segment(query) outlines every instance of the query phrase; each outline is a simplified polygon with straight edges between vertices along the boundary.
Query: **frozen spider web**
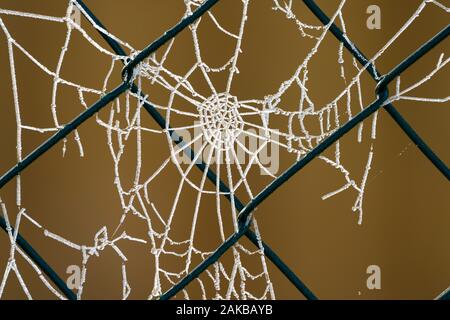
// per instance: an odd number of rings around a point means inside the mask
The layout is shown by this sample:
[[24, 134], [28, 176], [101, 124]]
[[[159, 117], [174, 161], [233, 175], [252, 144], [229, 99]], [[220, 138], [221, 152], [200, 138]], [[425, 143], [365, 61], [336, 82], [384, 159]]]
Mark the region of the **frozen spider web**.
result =
[[[448, 13], [449, 9], [438, 1], [423, 1], [412, 16], [386, 44], [372, 57], [367, 65], [361, 67], [353, 57], [349, 71], [343, 45], [337, 47], [336, 56], [344, 88], [335, 98], [323, 105], [316, 104], [308, 89], [309, 64], [322, 49], [332, 22], [339, 24], [346, 35], [343, 9], [347, 2], [341, 0], [328, 25], [309, 25], [297, 16], [292, 1], [273, 1], [274, 14], [282, 13], [310, 46], [309, 52], [276, 91], [260, 97], [240, 97], [234, 94], [233, 80], [239, 76], [239, 63], [247, 23], [251, 15], [250, 0], [235, 1], [241, 17], [236, 27], [230, 30], [213, 9], [183, 32], [190, 33], [194, 62], [184, 74], [173, 70], [167, 62], [177, 49], [177, 38], [140, 64], [134, 75], [137, 92], [127, 91], [123, 99], [116, 99], [108, 109], [108, 117], [96, 115], [95, 121], [104, 130], [113, 163], [114, 184], [121, 203], [116, 213], [117, 227], [112, 229], [104, 227], [92, 236], [92, 243], [77, 243], [54, 230], [48, 230], [22, 201], [21, 176], [16, 177], [16, 219], [12, 221], [11, 209], [2, 201], [1, 212], [6, 221], [10, 244], [10, 255], [0, 285], [0, 298], [11, 274], [15, 273], [24, 292], [30, 299], [34, 297], [20, 271], [20, 263], [28, 263], [52, 293], [59, 298], [66, 299], [16, 243], [21, 223], [30, 223], [48, 238], [81, 254], [82, 278], [76, 290], [77, 298], [82, 300], [92, 258], [101, 256], [105, 249], [112, 249], [121, 260], [122, 298], [127, 300], [133, 289], [127, 278], [127, 256], [120, 246], [125, 241], [147, 246], [154, 265], [154, 272], [149, 278], [153, 279], [147, 298], [156, 299], [190, 272], [198, 263], [212, 254], [218, 244], [206, 247], [198, 241], [198, 227], [205, 212], [211, 215], [207, 202], [215, 207], [215, 220], [222, 243], [227, 237], [227, 225], [235, 232], [239, 230], [238, 219], [241, 200], [250, 201], [261, 191], [256, 176], [265, 176], [265, 186], [278, 177], [281, 172], [268, 167], [269, 150], [281, 158], [288, 157], [298, 161], [364, 108], [361, 79], [362, 74], [383, 55], [429, 6], [436, 6]], [[6, 38], [17, 128], [17, 162], [23, 159], [23, 132], [47, 133], [56, 132], [64, 126], [59, 116], [64, 110], [58, 106], [58, 95], [62, 86], [76, 92], [81, 110], [89, 107], [86, 96], [93, 95], [99, 98], [107, 93], [112, 76], [122, 69], [122, 63], [135, 56], [139, 51], [98, 25], [90, 17], [85, 18], [99, 32], [115, 40], [127, 50], [127, 56], [119, 56], [94, 38], [74, 17], [74, 13], [87, 14], [76, 1], [69, 1], [65, 15], [60, 17], [4, 9], [0, 9], [0, 26]], [[218, 261], [197, 280], [200, 296], [204, 299], [276, 299], [275, 290], [261, 243], [258, 249], [239, 243], [232, 247], [231, 263]], [[52, 97], [49, 103], [53, 127], [38, 127], [29, 125], [22, 120], [22, 114], [29, 106], [21, 104], [16, 73], [16, 57], [20, 52], [52, 80]], [[16, 40], [4, 19], [7, 15], [65, 25], [66, 35], [56, 67], [44, 65]], [[62, 77], [61, 73], [74, 33], [79, 33], [99, 54], [111, 60], [110, 69], [104, 76], [102, 86], [91, 88]], [[340, 155], [346, 151], [338, 141], [332, 155], [321, 155], [319, 159], [342, 175], [342, 186], [321, 196], [324, 200], [343, 192], [356, 191], [356, 200], [350, 208], [359, 215], [358, 222], [362, 223], [364, 194], [374, 155], [374, 142], [376, 138], [377, 114], [372, 118], [367, 159], [361, 166], [361, 172], [352, 174]], [[207, 22], [234, 44], [232, 54], [219, 65], [211, 65], [203, 53], [207, 43], [201, 41], [201, 26]], [[387, 103], [398, 100], [422, 101], [438, 103], [448, 102], [448, 97], [426, 98], [409, 95], [446, 66], [450, 59], [442, 53], [435, 67], [421, 80], [402, 89], [399, 77], [395, 93]], [[144, 169], [143, 135], [164, 141], [167, 146], [165, 157], [150, 175]], [[170, 170], [175, 170], [178, 179], [170, 182], [175, 190], [170, 206], [164, 208], [152, 190]], [[172, 227], [184, 212], [183, 193], [194, 192], [191, 224], [186, 226], [188, 236], [181, 240]], [[126, 230], [126, 221], [135, 216], [148, 230], [148, 238], [137, 237]], [[75, 130], [72, 137], [64, 140], [62, 155], [66, 155], [69, 139], [75, 140], [81, 158], [88, 157], [83, 147], [88, 137]], [[147, 126], [145, 104], [153, 106], [162, 116], [163, 127]], [[132, 182], [121, 175], [127, 153], [135, 153], [135, 168]], [[296, 90], [300, 97], [295, 105], [286, 105], [286, 92]], [[185, 1], [185, 15], [191, 14], [204, 1]], [[168, 97], [163, 104], [146, 90], [156, 87]], [[251, 270], [245, 263], [249, 256], [257, 259], [258, 271]], [[362, 143], [364, 127], [361, 123], [355, 143]], [[197, 90], [194, 77], [202, 77], [205, 87]], [[252, 291], [250, 282], [262, 281], [258, 292]], [[260, 240], [256, 217], [252, 217], [252, 227]], [[189, 299], [192, 295], [189, 287], [183, 290], [182, 298]], [[226, 81], [218, 85], [215, 80], [217, 75], [225, 75]], [[165, 263], [166, 256], [177, 258], [177, 264]], [[220, 188], [220, 180], [229, 187], [226, 191]], [[210, 171], [217, 173], [211, 184]], [[199, 176], [197, 167], [203, 168]]]

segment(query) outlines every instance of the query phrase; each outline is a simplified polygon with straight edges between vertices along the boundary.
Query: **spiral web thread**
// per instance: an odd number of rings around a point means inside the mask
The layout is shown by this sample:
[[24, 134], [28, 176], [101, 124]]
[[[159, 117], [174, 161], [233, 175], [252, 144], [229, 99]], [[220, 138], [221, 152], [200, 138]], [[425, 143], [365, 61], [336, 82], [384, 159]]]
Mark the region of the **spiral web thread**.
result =
[[[217, 216], [222, 242], [227, 238], [224, 229], [225, 220], [231, 222], [236, 233], [239, 229], [239, 201], [236, 195], [240, 191], [252, 200], [257, 194], [248, 173], [255, 168], [271, 179], [277, 179], [277, 173], [270, 172], [262, 160], [269, 146], [280, 150], [280, 157], [293, 155], [298, 161], [354, 116], [353, 104], [364, 110], [361, 76], [370, 67], [375, 67], [376, 62], [416, 20], [427, 7], [436, 6], [448, 14], [450, 10], [439, 1], [423, 1], [412, 16], [384, 46], [363, 66], [358, 66], [357, 59], [353, 58], [356, 75], [349, 79], [350, 71], [346, 69], [343, 43], [338, 47], [337, 58], [345, 88], [327, 104], [318, 107], [308, 93], [308, 65], [322, 46], [332, 23], [339, 23], [346, 37], [346, 30], [343, 10], [346, 1], [341, 1], [328, 25], [310, 25], [302, 22], [293, 9], [293, 1], [272, 1], [275, 13], [282, 13], [299, 31], [300, 36], [315, 41], [309, 53], [289, 78], [282, 83], [277, 91], [262, 98], [248, 98], [242, 100], [233, 95], [233, 79], [239, 75], [239, 59], [250, 9], [248, 0], [237, 2], [242, 13], [239, 27], [235, 30], [227, 30], [221, 23], [212, 10], [190, 26], [190, 30], [196, 61], [186, 74], [177, 74], [164, 65], [173, 50], [176, 37], [163, 49], [152, 55], [137, 67], [133, 78], [138, 88], [138, 92], [126, 91], [124, 101], [116, 99], [109, 110], [109, 117], [105, 120], [96, 114], [95, 122], [105, 130], [109, 148], [114, 164], [114, 181], [121, 205], [117, 228], [109, 231], [105, 226], [94, 235], [92, 244], [75, 243], [54, 231], [47, 230], [22, 202], [21, 182], [20, 175], [16, 179], [17, 191], [16, 196], [17, 216], [15, 222], [10, 221], [6, 203], [0, 202], [10, 242], [10, 256], [0, 284], [0, 298], [11, 274], [15, 273], [23, 290], [29, 299], [33, 297], [22, 276], [17, 261], [18, 256], [31, 266], [44, 284], [59, 298], [66, 299], [43, 274], [39, 268], [16, 243], [21, 224], [26, 221], [42, 231], [46, 237], [81, 253], [82, 276], [81, 285], [77, 291], [77, 298], [81, 300], [91, 257], [101, 255], [106, 248], [112, 248], [122, 261], [123, 299], [127, 299], [132, 289], [127, 280], [127, 258], [120, 248], [120, 243], [126, 241], [145, 244], [154, 258], [155, 270], [153, 286], [149, 291], [149, 299], [159, 298], [168, 288], [161, 285], [161, 278], [173, 286], [193, 268], [194, 255], [204, 260], [214, 251], [197, 248], [195, 241], [196, 229], [203, 198], [207, 195], [215, 195]], [[57, 104], [58, 88], [65, 86], [77, 92], [80, 106], [87, 109], [86, 95], [91, 94], [101, 97], [106, 94], [110, 78], [121, 64], [140, 52], [107, 31], [93, 20], [86, 18], [98, 31], [116, 41], [130, 52], [128, 56], [118, 55], [98, 42], [74, 20], [73, 13], [77, 10], [87, 16], [83, 8], [75, 1], [69, 1], [65, 15], [60, 17], [0, 9], [0, 27], [6, 37], [17, 127], [17, 162], [23, 161], [22, 146], [22, 132], [31, 131], [43, 134], [60, 130], [64, 126], [58, 118], [61, 111]], [[275, 294], [255, 217], [252, 217], [252, 225], [259, 242], [257, 251], [237, 243], [231, 248], [234, 262], [230, 269], [219, 261], [206, 271], [207, 277], [197, 279], [203, 298], [275, 299]], [[22, 121], [21, 110], [28, 107], [21, 104], [17, 82], [15, 57], [19, 51], [53, 80], [52, 99], [49, 105], [54, 126], [46, 128], [31, 126]], [[3, 20], [3, 16], [17, 16], [27, 19], [43, 20], [65, 25], [67, 31], [56, 68], [44, 65], [16, 40]], [[101, 88], [89, 88], [61, 77], [61, 71], [74, 32], [79, 32], [98, 53], [111, 58], [111, 67]], [[367, 160], [362, 166], [362, 179], [356, 180], [341, 158], [341, 144], [336, 142], [332, 158], [321, 154], [318, 158], [342, 175], [343, 183], [341, 187], [322, 196], [325, 200], [352, 188], [357, 194], [352, 210], [358, 214], [358, 223], [362, 223], [364, 194], [374, 154], [374, 142], [376, 138], [377, 118], [376, 112], [371, 121], [369, 147]], [[198, 29], [205, 19], [210, 19], [218, 30], [235, 42], [235, 53], [221, 66], [210, 66], [204, 58]], [[161, 214], [157, 201], [148, 190], [157, 177], [162, 176], [169, 166], [175, 166], [180, 176], [171, 210], [166, 214]], [[171, 238], [171, 226], [180, 210], [180, 197], [186, 188], [193, 188], [197, 194], [190, 236], [182, 242]], [[142, 138], [143, 134], [151, 134], [154, 139], [166, 139], [169, 153], [158, 169], [150, 176], [142, 175]], [[414, 90], [432, 79], [450, 60], [442, 53], [434, 68], [421, 80], [405, 88], [401, 87], [401, 77], [397, 78], [396, 89], [385, 105], [398, 100], [438, 103], [448, 102], [449, 97], [424, 98], [413, 95]], [[131, 139], [135, 139], [137, 162], [132, 188], [125, 188], [120, 175], [121, 160]], [[143, 103], [150, 103], [165, 116], [166, 128], [158, 129], [142, 126]], [[120, 231], [129, 215], [137, 216], [148, 228], [148, 239], [141, 239]], [[161, 87], [170, 93], [167, 105], [158, 104], [142, 90], [145, 83]], [[209, 95], [201, 95], [190, 82], [190, 77], [199, 70], [211, 91]], [[178, 257], [184, 262], [178, 270], [167, 270], [160, 260], [165, 254]], [[283, 107], [283, 98], [287, 91], [297, 89], [301, 96], [297, 106], [288, 108]], [[260, 260], [260, 272], [253, 275], [242, 262], [242, 256], [258, 256]], [[207, 183], [207, 170], [216, 170], [218, 182], [221, 178], [228, 186], [228, 192], [219, 189], [219, 183], [212, 185]], [[246, 289], [246, 282], [263, 279], [266, 288], [263, 292], [253, 293]], [[226, 88], [215, 88], [211, 74], [227, 73]], [[256, 150], [251, 150], [240, 141], [241, 136], [253, 137], [262, 143]], [[190, 178], [195, 165], [203, 162], [206, 167], [199, 183]], [[81, 158], [85, 157], [82, 134], [76, 129], [73, 136]], [[315, 118], [320, 127], [320, 133], [310, 133], [305, 118]], [[200, 140], [200, 148], [189, 154], [192, 159], [187, 165], [180, 164], [180, 159]], [[204, 1], [185, 1], [187, 15], [191, 14]], [[178, 132], [197, 132], [191, 141], [180, 142]], [[285, 127], [273, 127], [273, 117], [285, 118]], [[223, 209], [221, 203], [226, 196], [231, 202], [231, 213]], [[170, 118], [175, 116], [184, 119], [186, 125], [173, 125]], [[364, 126], [361, 122], [358, 128], [357, 143], [362, 143]], [[237, 158], [239, 152], [248, 156], [248, 163], [241, 165]], [[213, 286], [214, 296], [207, 296], [209, 286]], [[63, 157], [68, 149], [65, 138], [62, 152]], [[189, 299], [189, 289], [183, 289], [183, 297]], [[352, 101], [352, 93], [356, 93], [357, 101]]]

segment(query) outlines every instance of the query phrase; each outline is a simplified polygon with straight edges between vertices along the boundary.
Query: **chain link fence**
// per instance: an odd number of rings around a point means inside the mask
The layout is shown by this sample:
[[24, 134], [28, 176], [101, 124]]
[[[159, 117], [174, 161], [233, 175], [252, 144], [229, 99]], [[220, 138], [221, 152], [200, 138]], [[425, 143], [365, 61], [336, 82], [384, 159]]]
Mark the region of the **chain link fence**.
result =
[[[388, 85], [434, 47], [446, 39], [450, 32], [449, 24], [431, 39], [402, 61], [390, 71], [383, 75], [344, 33], [339, 29], [313, 0], [303, 0], [304, 5], [319, 19], [322, 24], [329, 27], [329, 31], [353, 56], [365, 69], [376, 82], [376, 99], [359, 113], [319, 144], [311, 151], [279, 176], [246, 205], [235, 197], [233, 203], [239, 213], [239, 230], [229, 237], [216, 250], [175, 285], [162, 295], [159, 299], [164, 300], [172, 298], [198, 277], [243, 237], [247, 237], [255, 246], [262, 249], [264, 254], [307, 299], [317, 299], [317, 297], [300, 278], [263, 240], [258, 237], [252, 229], [252, 212], [283, 184], [360, 123], [380, 109], [384, 109], [412, 141], [448, 181], [450, 172], [447, 166], [431, 149], [389, 101]], [[196, 11], [169, 30], [134, 57], [127, 60], [122, 75], [124, 81], [64, 127], [0, 178], [0, 190], [44, 154], [99, 111], [128, 90], [139, 95], [145, 96], [134, 82], [134, 74], [140, 63], [211, 9], [220, 0], [206, 0]], [[76, 295], [58, 275], [21, 235], [17, 234], [16, 243], [68, 299], [77, 299]], [[215, 185], [219, 180], [219, 190], [225, 194], [229, 194], [230, 190], [226, 183], [218, 179], [214, 171], [201, 162], [196, 165], [198, 169], [207, 174], [207, 178]], [[156, 108], [145, 101], [143, 107], [162, 129], [166, 128], [166, 121]], [[89, 21], [106, 30], [106, 28], [82, 0], [73, 0], [83, 11]], [[117, 55], [127, 56], [120, 44], [105, 32], [99, 33]], [[0, 215], [0, 225], [5, 232], [12, 232], [11, 226]], [[440, 294], [439, 299], [450, 299], [449, 291]], [[195, 153], [187, 148], [187, 153], [195, 160]], [[174, 144], [183, 144], [182, 139], [174, 139]], [[176, 136], [176, 131], [170, 133]], [[231, 201], [230, 197], [226, 196]]]

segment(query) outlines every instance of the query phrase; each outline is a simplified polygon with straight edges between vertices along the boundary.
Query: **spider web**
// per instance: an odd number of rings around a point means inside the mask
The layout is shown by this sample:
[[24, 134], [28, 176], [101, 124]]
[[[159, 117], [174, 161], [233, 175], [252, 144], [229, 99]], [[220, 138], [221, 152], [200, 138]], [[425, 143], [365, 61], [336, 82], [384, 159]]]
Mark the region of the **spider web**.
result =
[[[436, 1], [423, 1], [412, 16], [386, 44], [362, 68], [353, 57], [349, 69], [342, 43], [335, 52], [344, 89], [325, 105], [315, 103], [309, 92], [309, 64], [322, 49], [332, 23], [339, 23], [345, 35], [346, 29], [343, 11], [346, 1], [341, 1], [328, 25], [312, 25], [302, 22], [291, 1], [273, 1], [273, 10], [282, 14], [299, 30], [299, 36], [312, 43], [309, 52], [290, 76], [273, 92], [261, 97], [239, 97], [234, 94], [233, 81], [239, 74], [239, 60], [250, 10], [250, 1], [244, 0], [239, 3], [240, 20], [237, 27], [229, 28], [212, 10], [189, 27], [195, 62], [183, 74], [170, 67], [168, 61], [176, 49], [177, 38], [139, 65], [134, 75], [138, 92], [127, 91], [123, 98], [114, 100], [107, 117], [96, 115], [95, 121], [105, 132], [113, 164], [114, 182], [121, 205], [115, 229], [104, 227], [94, 234], [92, 244], [77, 243], [39, 223], [39, 218], [28, 211], [22, 201], [21, 177], [16, 178], [16, 198], [17, 214], [14, 224], [10, 219], [6, 204], [1, 202], [2, 214], [7, 224], [10, 243], [10, 254], [0, 286], [0, 298], [11, 273], [15, 273], [23, 290], [29, 299], [33, 297], [19, 270], [16, 260], [18, 255], [32, 267], [41, 280], [56, 297], [64, 299], [35, 264], [15, 243], [23, 221], [29, 222], [49, 239], [81, 253], [82, 278], [76, 294], [81, 300], [89, 269], [89, 261], [107, 248], [112, 248], [122, 262], [122, 298], [127, 299], [133, 289], [127, 279], [127, 257], [120, 245], [125, 241], [146, 245], [154, 263], [153, 286], [149, 290], [148, 299], [156, 299], [194, 268], [197, 262], [211, 255], [216, 247], [204, 248], [197, 245], [198, 225], [204, 211], [208, 211], [207, 201], [214, 204], [219, 236], [222, 242], [227, 238], [227, 230], [239, 231], [238, 216], [244, 202], [252, 199], [281, 172], [268, 167], [267, 158], [270, 151], [281, 159], [299, 160], [364, 108], [361, 77], [415, 21], [428, 6], [436, 6], [448, 13], [450, 9]], [[6, 36], [17, 129], [17, 162], [23, 161], [23, 133], [29, 131], [42, 134], [56, 132], [64, 126], [57, 101], [60, 86], [77, 92], [81, 108], [88, 108], [87, 95], [93, 95], [99, 98], [106, 94], [112, 77], [128, 59], [137, 55], [139, 51], [87, 18], [94, 28], [121, 44], [128, 52], [129, 56], [119, 56], [98, 42], [74, 19], [74, 12], [87, 13], [74, 1], [69, 1], [65, 15], [60, 17], [0, 9], [0, 27]], [[240, 243], [232, 247], [231, 263], [219, 262], [206, 271], [206, 276], [197, 279], [202, 299], [275, 299], [275, 292], [262, 246], [256, 250]], [[53, 126], [44, 128], [28, 125], [20, 117], [27, 106], [21, 105], [16, 74], [16, 55], [20, 52], [53, 81], [52, 98], [49, 104]], [[66, 35], [56, 68], [44, 65], [16, 40], [3, 19], [4, 15], [46, 21], [66, 25]], [[364, 129], [370, 132], [366, 161], [361, 166], [361, 172], [353, 174], [346, 166], [341, 154], [348, 152], [337, 142], [331, 155], [322, 155], [318, 158], [342, 176], [343, 185], [323, 195], [322, 199], [326, 200], [342, 192], [356, 191], [356, 198], [350, 209], [358, 214], [358, 223], [362, 223], [365, 190], [373, 159], [378, 119], [376, 113], [368, 129], [360, 124], [355, 143], [362, 144]], [[98, 53], [111, 59], [110, 69], [104, 76], [103, 86], [98, 88], [87, 87], [63, 78], [61, 72], [74, 32], [79, 33]], [[208, 44], [201, 41], [201, 28], [207, 22], [234, 44], [232, 55], [216, 67], [202, 54]], [[434, 69], [416, 83], [403, 88], [399, 76], [394, 94], [385, 104], [398, 100], [440, 103], [448, 102], [449, 97], [426, 98], [410, 95], [447, 65], [450, 60], [442, 53]], [[143, 134], [167, 142], [166, 157], [150, 175], [144, 171]], [[179, 178], [173, 182], [176, 192], [166, 209], [152, 192], [164, 175], [174, 168]], [[173, 230], [174, 223], [184, 211], [183, 195], [192, 191], [195, 199], [187, 237], [181, 240]], [[164, 127], [146, 126], [144, 103], [150, 103], [164, 117]], [[148, 239], [136, 237], [126, 231], [126, 220], [136, 216], [148, 230]], [[123, 160], [127, 153], [135, 153], [135, 168], [132, 181], [121, 175], [122, 167], [130, 165]], [[79, 131], [75, 130], [73, 138], [81, 158], [85, 157], [84, 143]], [[249, 270], [244, 261], [250, 256], [259, 260], [259, 271]], [[187, 17], [204, 1], [185, 1]], [[251, 292], [248, 283], [262, 280], [264, 289], [260, 292]], [[285, 96], [295, 90], [300, 97], [295, 105], [290, 105]], [[158, 92], [165, 91], [168, 98], [163, 104], [149, 92]], [[192, 78], [202, 77], [205, 87], [197, 89]], [[166, 255], [178, 259], [176, 266], [164, 263]], [[254, 232], [261, 238], [256, 218], [252, 217]], [[67, 153], [68, 137], [63, 143], [62, 156]], [[208, 173], [212, 170], [217, 174], [212, 184]], [[183, 298], [191, 298], [189, 288], [183, 291]], [[217, 75], [223, 75], [226, 80], [217, 85]], [[227, 192], [220, 189], [220, 180], [228, 186]], [[203, 168], [201, 175], [195, 174], [196, 166]]]

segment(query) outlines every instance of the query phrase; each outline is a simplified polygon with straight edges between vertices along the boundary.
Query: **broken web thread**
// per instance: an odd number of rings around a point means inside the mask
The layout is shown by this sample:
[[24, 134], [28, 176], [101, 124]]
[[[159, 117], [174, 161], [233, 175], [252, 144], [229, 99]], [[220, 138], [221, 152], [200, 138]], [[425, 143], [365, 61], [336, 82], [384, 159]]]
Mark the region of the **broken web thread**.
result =
[[[100, 254], [107, 247], [111, 247], [122, 260], [123, 288], [123, 297], [127, 298], [131, 289], [126, 276], [126, 257], [116, 243], [125, 240], [148, 244], [157, 266], [154, 285], [149, 298], [157, 298], [163, 291], [160, 278], [164, 278], [173, 285], [179, 277], [188, 274], [193, 254], [205, 259], [211, 253], [194, 247], [197, 220], [203, 196], [211, 193], [216, 196], [218, 224], [223, 225], [223, 217], [231, 217], [234, 228], [238, 229], [237, 220], [238, 212], [235, 205], [231, 206], [231, 215], [221, 211], [220, 198], [228, 195], [232, 203], [236, 201], [235, 195], [239, 188], [244, 189], [250, 199], [256, 194], [247, 178], [251, 168], [255, 166], [273, 178], [277, 177], [261, 163], [259, 155], [264, 152], [267, 144], [278, 145], [284, 152], [295, 154], [300, 159], [343, 124], [340, 120], [341, 110], [351, 120], [351, 89], [358, 92], [358, 104], [363, 108], [360, 77], [369, 64], [360, 69], [354, 62], [358, 72], [344, 91], [326, 106], [316, 107], [308, 93], [307, 86], [308, 64], [320, 47], [328, 32], [329, 25], [324, 27], [310, 26], [295, 20], [303, 36], [317, 41], [310, 53], [292, 76], [280, 86], [279, 91], [262, 99], [251, 99], [241, 100], [232, 94], [233, 79], [238, 72], [238, 61], [248, 13], [248, 1], [243, 1], [242, 18], [239, 30], [234, 33], [223, 28], [212, 12], [208, 16], [223, 33], [236, 40], [236, 52], [223, 66], [212, 68], [205, 63], [201, 55], [200, 42], [197, 30], [202, 21], [195, 22], [191, 30], [197, 62], [185, 75], [178, 75], [165, 67], [164, 63], [173, 46], [173, 41], [158, 60], [155, 54], [139, 67], [136, 77], [140, 91], [145, 78], [171, 92], [168, 105], [151, 104], [165, 113], [166, 128], [159, 130], [142, 127], [142, 106], [145, 100], [151, 102], [153, 97], [127, 93], [125, 107], [121, 108], [120, 99], [116, 101], [106, 122], [97, 116], [97, 123], [106, 129], [110, 151], [114, 162], [115, 182], [121, 201], [123, 213], [116, 231], [120, 229], [129, 213], [135, 215], [148, 225], [149, 239], [137, 239], [126, 234], [109, 236], [107, 228], [102, 228], [94, 237], [94, 244], [90, 246], [76, 244], [56, 234], [46, 230], [21, 208], [20, 178], [18, 181], [17, 204], [21, 210], [17, 217], [15, 231], [19, 230], [21, 216], [30, 221], [48, 237], [82, 253], [83, 283], [86, 278], [88, 261], [91, 256]], [[55, 128], [37, 128], [21, 125], [19, 95], [15, 81], [14, 48], [18, 49], [50, 76], [54, 78], [54, 97], [59, 85], [67, 85], [78, 91], [81, 105], [88, 108], [83, 96], [87, 93], [103, 95], [117, 62], [126, 58], [113, 54], [99, 45], [77, 24], [70, 19], [73, 3], [70, 1], [66, 18], [58, 18], [1, 10], [1, 14], [19, 15], [29, 18], [42, 19], [68, 24], [66, 43], [61, 53], [60, 62], [55, 72], [42, 65], [12, 38], [2, 20], [0, 25], [7, 36], [17, 121], [18, 160], [21, 161], [21, 130], [31, 130], [39, 132], [57, 131], [61, 126], [58, 120], [56, 103], [52, 100], [51, 107]], [[227, 270], [219, 261], [214, 267], [214, 272], [207, 271], [208, 276], [218, 293], [225, 278], [228, 288], [224, 297], [217, 293], [215, 298], [274, 298], [273, 287], [262, 250], [251, 252], [240, 244], [233, 247], [234, 264], [231, 270]], [[60, 79], [59, 72], [69, 43], [72, 29], [77, 29], [99, 52], [112, 57], [111, 71], [106, 75], [104, 88], [92, 89]], [[206, 173], [198, 184], [189, 178], [196, 161], [192, 161], [187, 167], [179, 164], [179, 155], [197, 141], [204, 141], [197, 156], [210, 145], [209, 151], [203, 160], [208, 168], [216, 167], [218, 173], [225, 171], [224, 179], [229, 186], [230, 192], [220, 191], [217, 187], [206, 187]], [[148, 191], [148, 186], [174, 162], [181, 177], [177, 193], [167, 220], [159, 212], [157, 202]], [[170, 227], [176, 216], [180, 197], [186, 185], [196, 190], [197, 197], [190, 239], [180, 242], [170, 238]], [[142, 136], [144, 132], [166, 135], [170, 154], [160, 167], [149, 177], [142, 177]], [[339, 144], [337, 144], [334, 160], [321, 155], [322, 160], [342, 174], [346, 182], [343, 187], [324, 196], [324, 200], [352, 187], [359, 193], [353, 209], [359, 212], [359, 223], [362, 218], [363, 195], [373, 156], [373, 145], [371, 145], [362, 180], [358, 184], [341, 162]], [[135, 179], [131, 188], [125, 189], [122, 185], [120, 174], [120, 164], [128, 139], [133, 132], [136, 136], [137, 159]], [[174, 145], [172, 132], [194, 128], [192, 122], [187, 126], [168, 127], [174, 114], [201, 120], [198, 125], [201, 129], [195, 138], [180, 148]], [[280, 105], [284, 94], [292, 86], [297, 86], [301, 93], [298, 111], [285, 110]], [[183, 268], [177, 272], [165, 270], [159, 262], [159, 255], [171, 254], [186, 259]], [[200, 69], [211, 90], [210, 96], [201, 96], [189, 82], [189, 76]], [[253, 276], [241, 263], [241, 255], [259, 254], [261, 258], [262, 272]], [[248, 128], [258, 128], [260, 133], [255, 136], [265, 142], [258, 150], [250, 150], [237, 139], [242, 135], [256, 135]], [[262, 296], [257, 297], [246, 290], [245, 282], [260, 277], [266, 278], [267, 286]], [[371, 61], [375, 62], [403, 31], [407, 29], [429, 3], [437, 3], [424, 1], [415, 14]], [[222, 90], [216, 89], [209, 74], [229, 71], [227, 86]], [[310, 134], [304, 121], [305, 117], [316, 117], [320, 124], [321, 132], [317, 135]], [[12, 242], [11, 258], [3, 279], [2, 292], [11, 269], [19, 275], [14, 259], [16, 245]], [[287, 128], [271, 128], [271, 118], [275, 115], [285, 117], [288, 121]], [[416, 87], [426, 82], [449, 61], [442, 55], [435, 69], [424, 79], [418, 82]], [[232, 145], [250, 156], [250, 161], [245, 168], [241, 166]], [[331, 21], [340, 20], [345, 30], [342, 9], [346, 1], [342, 1]], [[416, 88], [412, 86], [402, 91], [398, 89], [393, 100], [408, 99], [405, 94]], [[185, 110], [178, 109], [174, 102], [175, 97], [181, 97], [191, 109]], [[187, 245], [187, 249], [180, 252], [167, 252], [166, 244], [177, 246]], [[152, 220], [158, 219], [165, 226], [164, 230], [155, 230], [152, 226]], [[202, 1], [186, 1], [188, 14]], [[276, 0], [275, 5], [284, 10], [289, 19], [293, 14], [289, 6], [282, 8]], [[81, 140], [77, 131], [75, 137], [79, 147], [80, 156], [84, 155]], [[372, 128], [372, 140], [376, 137], [376, 116]], [[121, 44], [128, 48], [133, 56], [136, 52], [132, 47], [119, 40]], [[115, 118], [121, 113], [125, 113], [126, 123]], [[205, 281], [198, 279], [206, 299]], [[260, 121], [248, 121], [246, 117], [257, 115]], [[293, 130], [294, 120], [300, 124], [300, 132]], [[446, 102], [449, 98], [425, 100], [433, 102]], [[362, 124], [358, 132], [358, 141], [362, 140]], [[343, 59], [341, 46], [338, 53], [340, 64]], [[26, 285], [21, 281], [22, 288], [31, 297]], [[240, 293], [235, 287], [235, 281], [240, 281]], [[220, 229], [221, 239], [225, 240], [225, 231]], [[81, 299], [83, 290], [82, 285], [77, 293]], [[237, 179], [233, 174], [233, 166], [238, 174]], [[342, 65], [342, 76], [345, 80], [345, 71]], [[222, 157], [225, 162], [213, 161]], [[184, 291], [184, 297], [189, 298], [188, 292]], [[2, 215], [8, 216], [5, 208]], [[318, 32], [314, 37], [309, 33]], [[255, 231], [259, 234], [254, 220]]]

